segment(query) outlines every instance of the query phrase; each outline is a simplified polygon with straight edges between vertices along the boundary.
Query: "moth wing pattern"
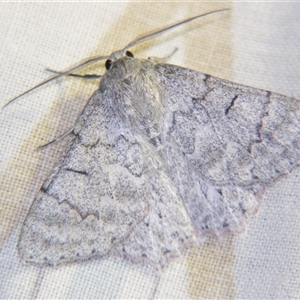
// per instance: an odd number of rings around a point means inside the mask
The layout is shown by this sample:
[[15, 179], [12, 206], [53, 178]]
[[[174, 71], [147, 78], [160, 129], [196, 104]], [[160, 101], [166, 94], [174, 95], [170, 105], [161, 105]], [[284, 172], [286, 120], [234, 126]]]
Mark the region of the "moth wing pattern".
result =
[[265, 188], [293, 169], [300, 160], [299, 127], [300, 112], [298, 100], [268, 92], [243, 86], [186, 69], [166, 64], [155, 64], [126, 57], [118, 68], [113, 68], [101, 81], [100, 89], [90, 99], [73, 132], [73, 139], [65, 154], [46, 181], [30, 209], [23, 226], [19, 242], [19, 253], [26, 262], [53, 265], [114, 255], [125, 258], [131, 262], [149, 264], [157, 268], [166, 266], [170, 259], [192, 245], [196, 245], [207, 235], [219, 236], [228, 233], [238, 233], [245, 228], [247, 217], [257, 211]]
[[113, 255], [126, 258], [134, 263], [147, 263], [155, 267], [164, 266], [174, 256], [178, 256], [183, 249], [194, 242], [194, 231], [186, 211], [182, 209], [182, 202], [168, 176], [155, 167], [151, 170], [151, 154], [145, 152], [133, 134], [122, 122], [103, 95], [98, 90], [89, 101], [74, 130], [72, 141], [65, 154], [47, 179], [33, 203], [24, 222], [18, 245], [20, 254], [24, 261], [40, 265], [53, 265], [89, 259], [95, 257], [101, 258]]
[[274, 93], [237, 84], [176, 66], [170, 65], [156, 65], [157, 71], [160, 75], [160, 80], [168, 108], [167, 118], [163, 137], [165, 151], [161, 153], [168, 165], [170, 178], [178, 189], [198, 236], [204, 236], [208, 234], [219, 235], [226, 233], [237, 233], [244, 230], [248, 216], [254, 214], [257, 210], [261, 201], [265, 187], [271, 184], [288, 173], [300, 163], [300, 105], [299, 100]]

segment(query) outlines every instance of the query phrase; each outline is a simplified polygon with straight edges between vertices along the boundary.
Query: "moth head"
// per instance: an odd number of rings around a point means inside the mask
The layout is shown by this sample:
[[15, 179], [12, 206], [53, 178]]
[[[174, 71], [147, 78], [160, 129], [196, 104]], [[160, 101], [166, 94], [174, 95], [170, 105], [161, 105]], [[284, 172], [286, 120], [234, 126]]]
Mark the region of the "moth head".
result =
[[111, 54], [109, 58], [109, 59], [106, 60], [105, 65], [106, 69], [109, 70], [110, 70], [114, 62], [122, 57], [129, 57], [133, 58], [135, 56], [131, 53], [133, 52], [128, 51], [124, 52], [122, 49], [121, 51], [117, 51]]
[[134, 59], [133, 54], [129, 51], [124, 51], [123, 55], [119, 55], [123, 52], [119, 51], [121, 52], [117, 52], [118, 55], [113, 54], [106, 60], [105, 65], [107, 72], [102, 76], [100, 84], [100, 91], [105, 92], [109, 87], [113, 86], [112, 83], [124, 80], [132, 76], [135, 76], [139, 71], [141, 67], [141, 61], [137, 59]]

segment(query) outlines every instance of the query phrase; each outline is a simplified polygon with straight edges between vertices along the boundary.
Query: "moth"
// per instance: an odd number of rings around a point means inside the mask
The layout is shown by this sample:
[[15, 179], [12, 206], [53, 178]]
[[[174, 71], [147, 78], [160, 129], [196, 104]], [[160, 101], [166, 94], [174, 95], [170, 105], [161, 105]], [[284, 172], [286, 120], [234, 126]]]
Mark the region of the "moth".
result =
[[45, 182], [31, 206], [23, 225], [18, 244], [19, 253], [23, 261], [40, 265], [56, 265], [111, 256], [117, 256], [136, 264], [146, 264], [158, 269], [167, 266], [171, 259], [178, 256], [190, 247], [200, 245], [207, 236], [222, 236], [226, 234], [238, 234], [244, 230], [249, 216], [257, 211], [266, 188], [297, 167], [300, 159], [300, 107], [299, 100], [274, 93], [245, 86], [153, 59], [142, 60], [134, 58], [129, 49], [135, 45], [178, 26], [219, 10], [195, 17], [146, 35], [137, 38], [122, 49], [111, 54], [91, 59], [65, 72], [59, 73], [13, 100], [50, 81], [67, 75], [88, 64], [105, 59], [107, 71], [101, 78], [99, 89], [93, 94], [73, 127], [64, 136], [70, 135], [70, 142], [63, 155]]

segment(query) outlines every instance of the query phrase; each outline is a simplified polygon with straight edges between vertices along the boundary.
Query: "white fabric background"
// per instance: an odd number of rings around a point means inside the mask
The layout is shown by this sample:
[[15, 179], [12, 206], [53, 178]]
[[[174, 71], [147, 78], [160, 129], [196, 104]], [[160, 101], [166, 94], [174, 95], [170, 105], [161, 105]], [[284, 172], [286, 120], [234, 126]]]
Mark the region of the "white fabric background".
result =
[[[24, 264], [18, 257], [16, 246], [22, 223], [35, 195], [58, 158], [64, 142], [40, 151], [36, 149], [59, 135], [71, 126], [84, 105], [98, 84], [74, 79], [66, 78], [35, 91], [17, 101], [0, 112], [0, 298], [210, 298], [300, 298], [300, 200], [300, 173], [298, 169], [268, 190], [259, 214], [251, 219], [246, 233], [236, 237], [228, 237], [221, 241], [209, 240], [199, 249], [192, 249], [180, 258], [174, 260], [167, 269], [159, 273], [145, 267], [133, 266], [127, 262], [114, 258], [52, 268], [40, 268]], [[300, 3], [185, 3], [181, 2], [162, 3], [0, 3], [1, 66], [0, 79], [0, 108], [13, 97], [50, 76], [44, 69], [62, 70], [88, 57], [98, 54], [106, 55], [123, 46], [140, 34], [207, 11], [229, 7], [231, 11], [214, 15], [185, 26], [133, 49], [136, 57], [166, 57], [177, 46], [179, 50], [168, 62], [243, 84], [276, 92], [300, 99]], [[102, 66], [96, 71], [90, 68], [83, 73], [104, 73]]]

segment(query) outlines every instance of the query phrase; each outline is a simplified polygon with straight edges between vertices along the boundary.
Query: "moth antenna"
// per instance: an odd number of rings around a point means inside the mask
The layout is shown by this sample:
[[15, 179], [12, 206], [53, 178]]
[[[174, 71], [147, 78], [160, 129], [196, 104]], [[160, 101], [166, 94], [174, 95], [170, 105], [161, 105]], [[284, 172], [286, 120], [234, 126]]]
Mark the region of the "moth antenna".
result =
[[146, 34], [141, 35], [137, 37], [125, 47], [121, 50], [124, 51], [130, 48], [147, 40], [150, 39], [154, 38], [166, 32], [184, 24], [192, 21], [199, 18], [212, 14], [224, 11], [231, 10], [228, 8], [226, 9], [222, 9], [213, 11], [206, 13], [193, 17], [187, 19], [180, 22], [163, 28], [155, 31], [154, 32], [152, 31]]
[[9, 101], [2, 109], [3, 109], [16, 100], [27, 94], [36, 89], [54, 80], [58, 79], [71, 73], [82, 68], [83, 67], [91, 64], [95, 62], [103, 60], [108, 58], [108, 56], [98, 56], [89, 59], [66, 70], [67, 71], [58, 72], [60, 73], [40, 83], [32, 88], [31, 88], [14, 98]]
[[[193, 17], [182, 21], [178, 23], [165, 27], [159, 30], [153, 31], [145, 35], [139, 36], [122, 49], [123, 51], [145, 41], [156, 37], [166, 32], [184, 24], [205, 16], [216, 13], [229, 10], [230, 9], [220, 9]], [[71, 73], [83, 67], [91, 64], [98, 61], [104, 60], [109, 58], [109, 56], [98, 56], [93, 58], [89, 59], [62, 72], [50, 78], [31, 88], [14, 98], [9, 101], [3, 108], [7, 107], [10, 104], [16, 100], [36, 89], [54, 80], [58, 79]]]

